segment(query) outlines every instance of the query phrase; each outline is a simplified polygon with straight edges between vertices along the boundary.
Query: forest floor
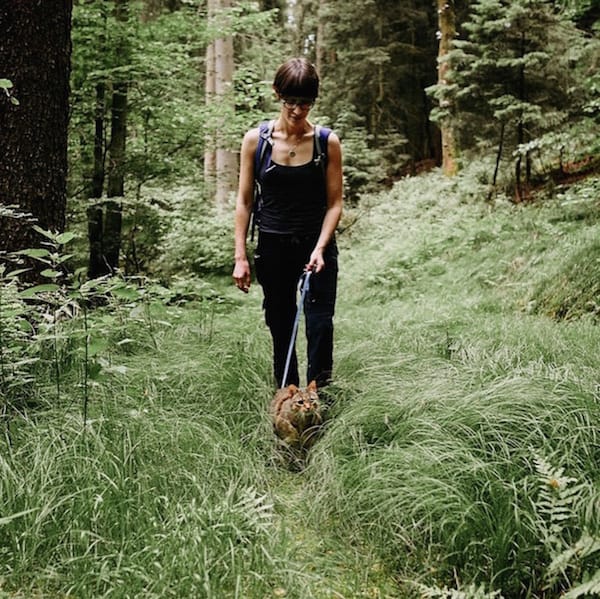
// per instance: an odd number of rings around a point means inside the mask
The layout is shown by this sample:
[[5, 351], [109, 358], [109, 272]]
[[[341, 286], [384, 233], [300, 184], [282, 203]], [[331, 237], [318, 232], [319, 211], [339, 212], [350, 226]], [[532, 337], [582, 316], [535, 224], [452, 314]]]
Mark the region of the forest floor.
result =
[[[6, 422], [0, 455], [0, 599], [46, 598], [353, 599], [406, 599], [410, 597], [493, 597], [492, 587], [508, 597], [546, 597], [548, 553], [562, 533], [555, 529], [552, 547], [544, 546], [543, 518], [535, 510], [536, 470], [532, 452], [569, 467], [568, 475], [581, 482], [568, 497], [575, 507], [568, 517], [591, 514], [586, 530], [597, 535], [597, 434], [600, 343], [595, 268], [600, 268], [598, 182], [585, 182], [550, 201], [524, 206], [486, 204], [455, 182], [429, 175], [402, 182], [393, 190], [349, 210], [340, 243], [340, 282], [336, 317], [335, 374], [326, 424], [303, 469], [289, 459], [276, 439], [266, 410], [272, 397], [270, 339], [262, 317], [260, 288], [254, 283], [248, 295], [241, 294], [225, 277], [201, 285], [188, 297], [148, 290], [151, 299], [136, 303], [126, 294], [107, 310], [89, 314], [87, 337], [64, 334], [71, 362], [59, 393], [65, 396], [57, 409], [52, 380], [47, 385], [48, 408]], [[87, 423], [82, 423], [82, 392], [89, 399]], [[89, 359], [87, 379], [80, 379], [82, 357]], [[298, 339], [300, 357], [305, 351], [302, 327]], [[569, 314], [568, 323], [547, 315]]]

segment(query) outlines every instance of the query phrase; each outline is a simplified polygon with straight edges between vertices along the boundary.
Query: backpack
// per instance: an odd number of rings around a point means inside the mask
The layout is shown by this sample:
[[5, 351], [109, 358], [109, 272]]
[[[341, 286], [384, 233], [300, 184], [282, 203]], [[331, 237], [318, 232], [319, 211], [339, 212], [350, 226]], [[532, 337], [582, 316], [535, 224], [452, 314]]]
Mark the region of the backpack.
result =
[[[260, 210], [262, 206], [262, 190], [259, 176], [263, 166], [270, 157], [273, 144], [272, 134], [275, 122], [275, 120], [261, 122], [259, 126], [259, 137], [254, 159], [254, 200], [252, 214], [251, 241], [254, 237], [255, 228], [259, 221], [260, 217]], [[316, 156], [313, 160], [316, 166], [320, 166], [325, 178], [327, 160], [327, 142], [331, 129], [319, 125], [315, 125], [315, 138]]]

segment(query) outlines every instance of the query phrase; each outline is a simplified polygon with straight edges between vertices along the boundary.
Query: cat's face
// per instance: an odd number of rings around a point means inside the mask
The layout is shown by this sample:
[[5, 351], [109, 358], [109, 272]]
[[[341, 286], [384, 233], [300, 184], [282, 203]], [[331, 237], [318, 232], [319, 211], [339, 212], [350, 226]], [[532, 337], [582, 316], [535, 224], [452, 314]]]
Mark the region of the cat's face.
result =
[[316, 430], [322, 423], [322, 418], [316, 384], [313, 380], [306, 388], [300, 388], [293, 384], [278, 390], [271, 404], [271, 414], [276, 434], [291, 446], [308, 448], [316, 438]]
[[300, 416], [306, 416], [315, 412], [318, 411], [320, 406], [317, 391], [316, 384], [313, 380], [306, 388], [299, 388], [294, 385], [290, 385], [288, 388], [290, 394], [289, 403], [291, 410], [295, 412]]

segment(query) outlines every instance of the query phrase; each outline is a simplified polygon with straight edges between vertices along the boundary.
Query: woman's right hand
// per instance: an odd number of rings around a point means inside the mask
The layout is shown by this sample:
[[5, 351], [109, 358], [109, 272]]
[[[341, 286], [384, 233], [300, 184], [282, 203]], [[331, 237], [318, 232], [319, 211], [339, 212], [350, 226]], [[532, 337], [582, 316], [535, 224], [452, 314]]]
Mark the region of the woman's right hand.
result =
[[249, 263], [247, 259], [240, 259], [236, 260], [234, 269], [233, 274], [233, 278], [236, 285], [239, 289], [245, 293], [248, 293], [251, 283], [251, 274], [250, 267]]

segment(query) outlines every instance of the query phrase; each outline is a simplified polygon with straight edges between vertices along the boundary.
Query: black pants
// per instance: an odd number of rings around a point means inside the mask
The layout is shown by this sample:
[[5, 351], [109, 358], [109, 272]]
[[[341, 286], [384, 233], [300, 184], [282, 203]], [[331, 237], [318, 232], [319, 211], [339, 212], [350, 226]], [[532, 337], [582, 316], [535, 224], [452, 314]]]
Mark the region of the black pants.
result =
[[[277, 386], [281, 387], [297, 309], [299, 281], [316, 242], [315, 236], [303, 237], [260, 232], [255, 257], [256, 278], [263, 288], [265, 317], [266, 323], [270, 330], [273, 343], [273, 368]], [[305, 317], [307, 344], [307, 383], [315, 379], [319, 388], [325, 386], [331, 380], [333, 361], [333, 320], [337, 290], [338, 254], [336, 243], [333, 239], [324, 252], [325, 268], [318, 273], [311, 274], [303, 308]], [[286, 384], [300, 384], [296, 351], [294, 347], [291, 357]]]

